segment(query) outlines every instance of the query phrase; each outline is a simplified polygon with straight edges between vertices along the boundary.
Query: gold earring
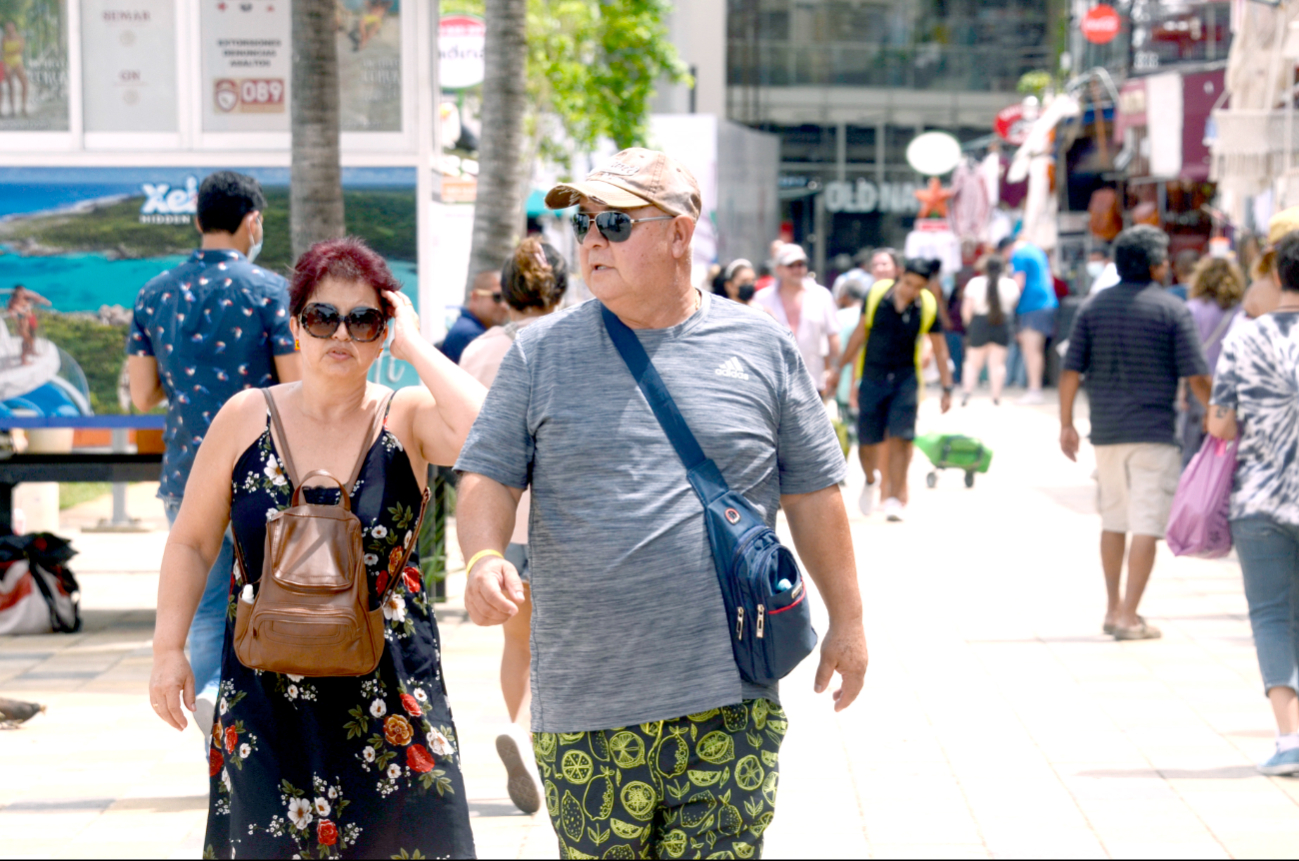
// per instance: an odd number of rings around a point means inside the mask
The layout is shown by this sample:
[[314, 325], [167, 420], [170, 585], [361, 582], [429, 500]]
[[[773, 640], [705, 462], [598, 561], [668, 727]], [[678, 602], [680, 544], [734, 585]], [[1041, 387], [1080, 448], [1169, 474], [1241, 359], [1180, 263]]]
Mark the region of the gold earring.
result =
[[295, 350], [296, 351], [300, 351], [300, 343], [299, 341], [296, 337], [294, 342]]

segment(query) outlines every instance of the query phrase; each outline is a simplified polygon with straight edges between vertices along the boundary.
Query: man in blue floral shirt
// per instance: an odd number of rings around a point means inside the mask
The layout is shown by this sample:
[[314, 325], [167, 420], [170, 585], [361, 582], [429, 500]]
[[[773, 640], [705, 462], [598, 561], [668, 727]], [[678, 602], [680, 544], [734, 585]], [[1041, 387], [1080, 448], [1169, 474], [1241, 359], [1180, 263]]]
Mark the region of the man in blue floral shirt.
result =
[[[150, 280], [138, 294], [127, 349], [132, 402], [142, 412], [168, 401], [163, 464], [159, 493], [170, 521], [174, 523], [196, 453], [216, 412], [238, 391], [300, 378], [294, 339], [289, 327], [287, 280], [252, 264], [263, 243], [262, 213], [266, 203], [259, 184], [254, 178], [225, 170], [206, 176], [198, 191], [196, 226], [203, 237], [200, 246], [185, 263]], [[189, 634], [189, 646], [199, 701], [197, 723], [205, 729], [209, 726], [219, 680], [229, 581], [235, 555], [229, 531], [214, 565]]]

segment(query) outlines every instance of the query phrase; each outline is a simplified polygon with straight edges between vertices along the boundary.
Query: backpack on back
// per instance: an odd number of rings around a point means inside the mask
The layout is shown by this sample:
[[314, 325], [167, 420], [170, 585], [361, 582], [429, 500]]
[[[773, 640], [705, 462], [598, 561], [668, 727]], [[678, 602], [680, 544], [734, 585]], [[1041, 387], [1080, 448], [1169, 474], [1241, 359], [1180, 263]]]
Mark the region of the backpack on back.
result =
[[[261, 577], [253, 582], [236, 541], [236, 549], [246, 585], [239, 599], [233, 640], [237, 657], [247, 668], [312, 677], [369, 675], [378, 665], [384, 649], [384, 622], [381, 605], [371, 610], [360, 519], [352, 512], [348, 489], [354, 485], [386, 411], [387, 396], [380, 406], [365, 438], [350, 479], [345, 484], [325, 470], [315, 470], [298, 479], [278, 410], [269, 392], [263, 389], [280, 445], [281, 457], [294, 490], [290, 507], [272, 515], [267, 523]], [[317, 477], [327, 478], [340, 486], [340, 501], [336, 506], [304, 502], [305, 482]], [[415, 544], [413, 538], [403, 550], [400, 571]], [[423, 505], [411, 535], [417, 535], [424, 512]]]

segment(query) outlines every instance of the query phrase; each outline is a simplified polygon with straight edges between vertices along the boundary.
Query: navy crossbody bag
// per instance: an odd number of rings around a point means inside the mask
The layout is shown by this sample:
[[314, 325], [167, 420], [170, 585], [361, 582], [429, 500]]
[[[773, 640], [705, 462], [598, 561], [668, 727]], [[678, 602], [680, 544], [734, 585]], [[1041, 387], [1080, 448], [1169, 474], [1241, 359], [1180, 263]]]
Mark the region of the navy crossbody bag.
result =
[[706, 526], [728, 619], [734, 656], [743, 679], [758, 685], [768, 685], [787, 675], [814, 649], [818, 638], [812, 627], [805, 585], [795, 558], [745, 497], [731, 490], [715, 463], [707, 458], [635, 334], [607, 308], [601, 308], [606, 329], [687, 470], [688, 480], [703, 503]]

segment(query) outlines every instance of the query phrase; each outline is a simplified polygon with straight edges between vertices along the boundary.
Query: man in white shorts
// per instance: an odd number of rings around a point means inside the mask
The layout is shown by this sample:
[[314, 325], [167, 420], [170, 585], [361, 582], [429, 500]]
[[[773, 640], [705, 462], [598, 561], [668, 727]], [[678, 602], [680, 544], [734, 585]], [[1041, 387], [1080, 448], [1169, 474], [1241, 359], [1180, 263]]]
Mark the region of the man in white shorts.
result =
[[[1153, 567], [1158, 542], [1164, 535], [1171, 503], [1180, 477], [1180, 452], [1175, 439], [1175, 399], [1179, 378], [1188, 378], [1192, 393], [1207, 406], [1210, 389], [1209, 371], [1195, 324], [1186, 305], [1160, 286], [1168, 266], [1168, 237], [1154, 227], [1142, 225], [1122, 232], [1114, 244], [1114, 257], [1122, 281], [1086, 302], [1074, 324], [1060, 381], [1061, 449], [1072, 460], [1076, 459], [1080, 438], [1073, 424], [1073, 403], [1084, 375], [1090, 402], [1091, 442], [1095, 448], [1098, 478], [1098, 506], [1102, 520], [1101, 557], [1109, 597], [1103, 631], [1119, 640], [1155, 639], [1162, 634], [1136, 613]], [[1120, 601], [1120, 582], [1125, 549], [1128, 560], [1127, 592]]]

